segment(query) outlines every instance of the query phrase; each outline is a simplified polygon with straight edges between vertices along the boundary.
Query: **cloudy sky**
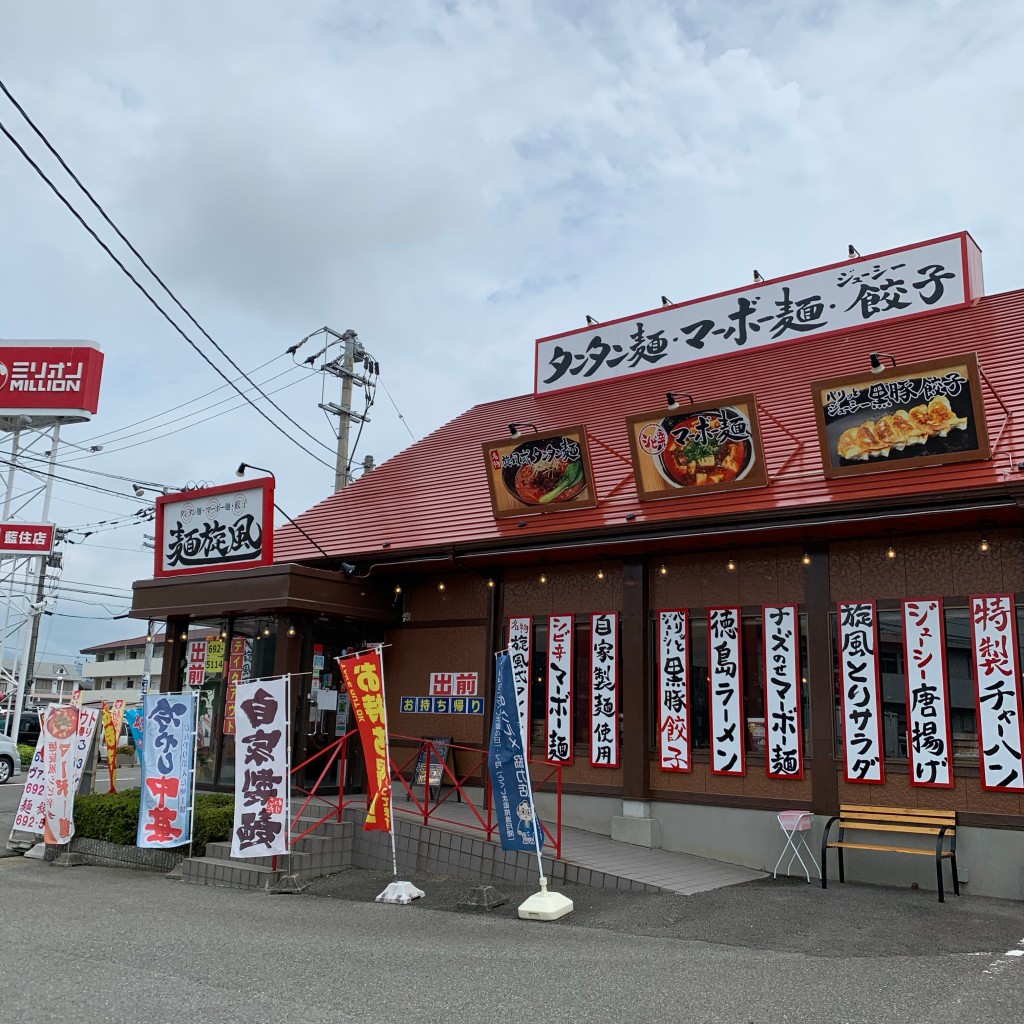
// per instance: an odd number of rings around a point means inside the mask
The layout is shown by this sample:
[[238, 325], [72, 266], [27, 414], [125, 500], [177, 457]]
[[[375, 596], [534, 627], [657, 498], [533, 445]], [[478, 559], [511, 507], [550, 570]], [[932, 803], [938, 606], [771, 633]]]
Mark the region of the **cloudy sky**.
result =
[[[338, 400], [337, 382], [296, 365], [284, 350], [319, 328], [353, 329], [380, 366], [380, 388], [354, 457], [384, 460], [474, 404], [531, 391], [534, 338], [582, 326], [587, 313], [602, 320], [746, 284], [755, 267], [767, 278], [842, 259], [850, 242], [865, 254], [967, 228], [983, 248], [988, 293], [1024, 287], [1021, 210], [1024, 7], [1014, 0], [931, 0], [834, 2], [729, 0], [347, 0], [178, 2], [35, 1], [0, 8], [0, 79], [203, 328], [310, 436], [262, 401], [291, 442], [239, 399], [117, 269], [6, 138], [0, 137], [0, 339], [92, 339], [107, 355], [99, 415], [64, 432], [77, 446], [105, 445], [95, 456], [64, 449], [61, 474], [92, 486], [57, 482], [51, 518], [74, 530], [41, 640], [54, 657], [142, 630], [112, 617], [128, 609], [131, 580], [151, 575], [152, 555], [140, 549], [148, 525], [123, 525], [140, 507], [129, 480], [181, 486], [190, 481], [228, 482], [242, 459], [276, 471], [279, 503], [293, 516], [332, 490], [335, 425], [317, 403]], [[6, 100], [0, 95], [0, 120], [133, 271], [146, 275]], [[162, 293], [158, 300], [219, 367], [238, 375]]]

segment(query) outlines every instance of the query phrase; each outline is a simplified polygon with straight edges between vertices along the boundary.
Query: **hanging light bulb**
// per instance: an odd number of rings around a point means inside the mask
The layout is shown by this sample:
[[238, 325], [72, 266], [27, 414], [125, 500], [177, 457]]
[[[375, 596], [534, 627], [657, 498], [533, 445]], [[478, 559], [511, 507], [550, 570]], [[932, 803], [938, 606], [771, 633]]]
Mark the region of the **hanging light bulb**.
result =
[[727, 563], [726, 567], [729, 572], [733, 572], [736, 570], [737, 566], [734, 558], [730, 557]]
[[542, 572], [539, 577], [539, 581], [541, 584], [545, 584], [549, 581], [546, 573]]
[[487, 587], [492, 590], [495, 586], [495, 580], [492, 578], [487, 578]]
[[990, 544], [988, 540], [983, 536], [978, 546], [979, 553], [987, 554], [990, 550]]
[[402, 592], [402, 588], [399, 584], [394, 587], [394, 594], [397, 596], [401, 594]]
[[179, 639], [182, 641], [186, 641], [188, 638], [188, 630], [183, 630], [179, 635]]
[[885, 553], [888, 560], [895, 560], [897, 556], [897, 552], [892, 543], [890, 543]]
[[812, 561], [810, 554], [806, 552], [802, 556], [802, 564], [805, 566], [809, 566]]
[[603, 568], [599, 568], [596, 574], [597, 579], [600, 581], [604, 581], [606, 574]]
[[295, 625], [291, 623], [287, 630], [287, 637], [294, 637], [297, 632]]
[[665, 564], [661, 564], [658, 571], [661, 576], [666, 576], [668, 571]]
[[438, 592], [443, 593], [446, 589], [446, 584], [442, 581], [438, 581], [437, 588]]
[[263, 626], [262, 635], [266, 638], [271, 635], [271, 628], [269, 624]]

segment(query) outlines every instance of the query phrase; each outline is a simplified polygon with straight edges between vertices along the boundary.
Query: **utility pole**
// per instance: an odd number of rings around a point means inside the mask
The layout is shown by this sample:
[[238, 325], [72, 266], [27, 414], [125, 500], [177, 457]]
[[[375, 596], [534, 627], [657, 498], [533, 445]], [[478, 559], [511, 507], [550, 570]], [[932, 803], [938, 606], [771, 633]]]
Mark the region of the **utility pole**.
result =
[[[323, 332], [340, 343], [342, 347], [340, 355], [324, 364], [320, 369], [341, 380], [341, 405], [329, 402], [318, 404], [321, 409], [339, 418], [335, 476], [335, 492], [339, 491], [353, 481], [349, 464], [350, 428], [352, 422], [369, 422], [369, 417], [364, 413], [358, 413], [352, 410], [353, 386], [365, 388], [367, 398], [366, 409], [372, 404], [376, 376], [379, 372], [379, 364], [372, 359], [360, 342], [355, 331], [350, 329], [341, 334], [325, 326]], [[365, 375], [356, 374], [356, 361], [361, 361]], [[321, 352], [325, 353], [330, 346], [329, 342]], [[310, 364], [315, 360], [315, 356], [306, 361]]]

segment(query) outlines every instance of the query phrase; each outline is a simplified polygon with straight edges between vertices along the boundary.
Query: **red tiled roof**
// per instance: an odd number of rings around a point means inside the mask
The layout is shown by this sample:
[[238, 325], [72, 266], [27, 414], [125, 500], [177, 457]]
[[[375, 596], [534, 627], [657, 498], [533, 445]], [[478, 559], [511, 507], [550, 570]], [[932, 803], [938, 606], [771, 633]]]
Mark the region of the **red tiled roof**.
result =
[[[912, 318], [825, 340], [801, 339], [542, 396], [526, 395], [476, 406], [298, 517], [298, 522], [333, 556], [350, 561], [386, 562], [398, 556], [486, 548], [510, 541], [523, 543], [602, 528], [627, 528], [626, 514], [634, 514], [633, 524], [666, 524], [737, 515], [747, 516], [878, 499], [958, 493], [1024, 480], [1015, 465], [1024, 455], [1024, 377], [1019, 370], [1024, 343], [1024, 289], [980, 299], [971, 307]], [[993, 455], [990, 460], [826, 479], [822, 472], [810, 386], [811, 381], [866, 371], [871, 351], [891, 353], [900, 365], [956, 354], [977, 352], [983, 376], [982, 389]], [[697, 402], [753, 392], [757, 400], [770, 486], [643, 502], [637, 500], [625, 420], [628, 415], [664, 407], [665, 391], [688, 392]], [[596, 508], [526, 516], [524, 528], [513, 519], [494, 520], [481, 443], [507, 437], [509, 421], [528, 421], [543, 431], [586, 424], [598, 502]], [[293, 527], [286, 525], [275, 533], [275, 561], [322, 560], [322, 555]], [[999, 399], [1014, 415], [1007, 424]]]

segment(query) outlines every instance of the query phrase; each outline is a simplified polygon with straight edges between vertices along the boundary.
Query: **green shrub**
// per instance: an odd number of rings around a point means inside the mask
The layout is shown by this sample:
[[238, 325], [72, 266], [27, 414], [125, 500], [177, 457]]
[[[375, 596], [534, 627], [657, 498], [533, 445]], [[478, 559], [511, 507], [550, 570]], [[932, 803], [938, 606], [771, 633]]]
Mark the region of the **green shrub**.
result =
[[[74, 814], [76, 835], [123, 845], [135, 845], [137, 838], [140, 792], [137, 788], [115, 793], [99, 793], [76, 796]], [[233, 796], [228, 793], [198, 794], [196, 798], [193, 834], [193, 856], [203, 856], [208, 842], [224, 841], [230, 838], [233, 824]]]
[[23, 769], [30, 768], [35, 749], [33, 746], [24, 744], [17, 744], [18, 751], [20, 756], [21, 764]]

